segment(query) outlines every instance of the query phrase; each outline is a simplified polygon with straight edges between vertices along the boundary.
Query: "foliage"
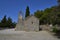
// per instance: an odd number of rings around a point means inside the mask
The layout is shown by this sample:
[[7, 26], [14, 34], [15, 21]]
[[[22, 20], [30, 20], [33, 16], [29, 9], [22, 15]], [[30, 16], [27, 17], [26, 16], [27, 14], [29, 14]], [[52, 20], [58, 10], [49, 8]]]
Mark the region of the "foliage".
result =
[[12, 24], [12, 28], [15, 28], [16, 24], [16, 22], [13, 22]]
[[7, 20], [6, 15], [2, 18], [2, 19], [0, 23], [0, 28], [14, 28], [16, 24], [15, 22], [12, 22], [12, 20], [9, 16]]
[[29, 6], [27, 6], [25, 16], [26, 17], [30, 15]]
[[9, 27], [13, 26], [12, 25], [12, 19], [9, 17], [8, 16], [7, 25]]
[[58, 24], [59, 26], [60, 22], [60, 7], [56, 6], [54, 6], [50, 8], [47, 8], [43, 11], [42, 12], [38, 10], [33, 14], [38, 18], [39, 18], [40, 22], [40, 24], [51, 24], [55, 25]]
[[1, 21], [1, 27], [5, 27], [3, 28], [7, 27], [7, 21], [6, 14], [3, 19]]
[[53, 28], [53, 32], [55, 32], [55, 34], [58, 30], [55, 25]]
[[59, 39], [60, 37], [60, 30], [57, 30], [56, 34], [55, 34]]
[[38, 19], [39, 18], [43, 15], [43, 11], [41, 11], [37, 10], [34, 14], [34, 17], [35, 15]]

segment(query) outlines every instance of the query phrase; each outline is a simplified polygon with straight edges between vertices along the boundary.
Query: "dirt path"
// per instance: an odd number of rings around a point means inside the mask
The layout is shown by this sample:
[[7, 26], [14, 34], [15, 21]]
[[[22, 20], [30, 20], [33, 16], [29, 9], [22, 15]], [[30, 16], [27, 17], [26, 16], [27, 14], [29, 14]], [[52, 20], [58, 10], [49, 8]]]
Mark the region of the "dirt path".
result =
[[0, 40], [60, 40], [60, 39], [58, 39], [49, 34], [49, 32], [45, 31], [35, 32], [31, 32], [19, 31], [14, 31], [14, 29], [9, 29], [7, 30], [1, 30], [0, 33]]

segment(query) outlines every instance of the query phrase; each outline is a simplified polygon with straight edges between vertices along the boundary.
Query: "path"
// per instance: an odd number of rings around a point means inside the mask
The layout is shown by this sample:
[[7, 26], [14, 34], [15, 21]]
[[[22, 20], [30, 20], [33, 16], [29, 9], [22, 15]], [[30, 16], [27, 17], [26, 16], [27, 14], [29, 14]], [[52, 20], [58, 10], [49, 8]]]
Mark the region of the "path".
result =
[[0, 40], [60, 40], [56, 38], [54, 38], [51, 34], [50, 36], [49, 32], [45, 31], [35, 32], [31, 32], [19, 31], [14, 31], [14, 29], [9, 29], [5, 30], [1, 30], [0, 33]]

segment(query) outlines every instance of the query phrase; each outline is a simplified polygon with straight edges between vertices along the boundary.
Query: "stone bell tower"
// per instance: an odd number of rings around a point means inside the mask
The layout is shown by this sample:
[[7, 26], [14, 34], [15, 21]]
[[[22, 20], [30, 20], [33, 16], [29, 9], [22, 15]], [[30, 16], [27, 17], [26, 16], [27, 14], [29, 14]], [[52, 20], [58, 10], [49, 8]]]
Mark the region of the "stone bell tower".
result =
[[16, 27], [16, 31], [23, 31], [23, 19], [21, 10], [18, 14], [18, 21]]

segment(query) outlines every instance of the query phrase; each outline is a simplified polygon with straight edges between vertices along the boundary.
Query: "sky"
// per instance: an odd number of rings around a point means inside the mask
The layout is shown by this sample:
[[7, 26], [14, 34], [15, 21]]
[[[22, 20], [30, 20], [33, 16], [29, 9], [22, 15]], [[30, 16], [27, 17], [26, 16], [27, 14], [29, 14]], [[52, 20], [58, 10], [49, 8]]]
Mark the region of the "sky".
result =
[[4, 16], [5, 14], [7, 17], [11, 17], [13, 21], [17, 22], [18, 20], [18, 12], [21, 11], [22, 11], [23, 14], [25, 14], [26, 8], [28, 5], [29, 7], [31, 15], [32, 14], [37, 10], [43, 10], [47, 8], [49, 8], [53, 6], [57, 5], [57, 0], [0, 0], [0, 21]]

